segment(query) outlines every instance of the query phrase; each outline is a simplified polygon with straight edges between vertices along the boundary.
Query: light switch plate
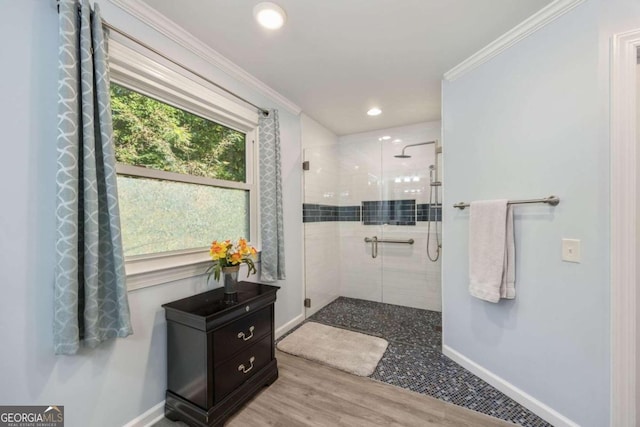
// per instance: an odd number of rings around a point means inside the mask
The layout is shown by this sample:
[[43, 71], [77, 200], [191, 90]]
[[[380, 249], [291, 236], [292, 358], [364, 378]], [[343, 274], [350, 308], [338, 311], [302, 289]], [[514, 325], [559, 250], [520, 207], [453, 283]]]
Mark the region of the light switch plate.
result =
[[579, 239], [562, 239], [562, 259], [563, 261], [579, 263], [581, 262], [581, 243]]

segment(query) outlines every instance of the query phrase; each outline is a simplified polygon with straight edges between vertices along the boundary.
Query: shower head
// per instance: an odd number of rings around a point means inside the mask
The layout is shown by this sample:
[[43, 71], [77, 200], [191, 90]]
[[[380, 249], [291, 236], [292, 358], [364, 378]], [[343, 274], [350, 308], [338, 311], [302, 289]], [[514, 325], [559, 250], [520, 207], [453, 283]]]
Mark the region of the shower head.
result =
[[405, 155], [405, 150], [410, 147], [425, 145], [435, 144], [437, 141], [431, 141], [427, 142], [424, 142], [413, 144], [406, 145], [402, 150], [402, 153], [398, 155], [394, 155], [395, 158], [411, 158], [411, 156], [406, 154]]

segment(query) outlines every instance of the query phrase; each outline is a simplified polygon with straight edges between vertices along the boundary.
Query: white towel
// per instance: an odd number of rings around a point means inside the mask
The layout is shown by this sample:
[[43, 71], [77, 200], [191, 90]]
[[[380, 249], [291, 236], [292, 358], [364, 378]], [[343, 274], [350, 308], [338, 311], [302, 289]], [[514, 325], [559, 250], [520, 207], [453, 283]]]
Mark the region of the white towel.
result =
[[511, 299], [515, 298], [515, 249], [513, 227], [513, 212], [506, 200], [485, 201], [471, 202], [470, 211], [469, 238], [469, 275], [470, 281], [469, 290], [472, 296], [488, 301], [496, 303], [502, 298]]

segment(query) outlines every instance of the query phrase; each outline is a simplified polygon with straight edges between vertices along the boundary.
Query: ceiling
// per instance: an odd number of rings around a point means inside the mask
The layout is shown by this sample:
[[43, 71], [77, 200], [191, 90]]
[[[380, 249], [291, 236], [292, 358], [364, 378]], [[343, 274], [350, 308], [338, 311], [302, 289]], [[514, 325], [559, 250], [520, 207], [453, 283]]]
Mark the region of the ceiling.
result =
[[[259, 27], [253, 18], [252, 9], [261, 0], [143, 0], [149, 5], [214, 49], [301, 107], [304, 112], [338, 135], [342, 135], [440, 119], [441, 103], [440, 88], [443, 73], [459, 63], [552, 1], [549, 0], [274, 0], [287, 12], [287, 22], [281, 30], [271, 31]], [[374, 106], [380, 107], [384, 112], [376, 117], [368, 117], [365, 111]]]

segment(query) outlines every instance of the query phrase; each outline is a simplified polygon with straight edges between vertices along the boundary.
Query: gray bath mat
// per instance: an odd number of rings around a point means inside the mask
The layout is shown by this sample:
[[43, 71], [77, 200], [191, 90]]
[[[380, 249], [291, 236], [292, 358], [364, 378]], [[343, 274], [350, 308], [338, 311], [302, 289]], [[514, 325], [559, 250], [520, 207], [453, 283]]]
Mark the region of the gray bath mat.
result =
[[295, 331], [278, 343], [277, 348], [281, 351], [321, 363], [359, 376], [368, 376], [372, 374], [388, 346], [388, 342], [384, 339], [350, 331], [312, 322], [307, 322]]

